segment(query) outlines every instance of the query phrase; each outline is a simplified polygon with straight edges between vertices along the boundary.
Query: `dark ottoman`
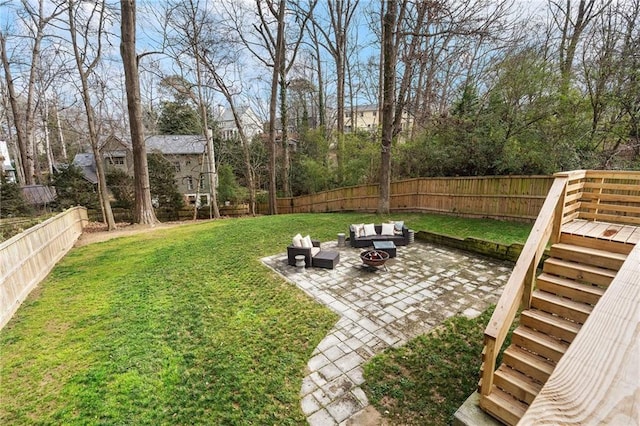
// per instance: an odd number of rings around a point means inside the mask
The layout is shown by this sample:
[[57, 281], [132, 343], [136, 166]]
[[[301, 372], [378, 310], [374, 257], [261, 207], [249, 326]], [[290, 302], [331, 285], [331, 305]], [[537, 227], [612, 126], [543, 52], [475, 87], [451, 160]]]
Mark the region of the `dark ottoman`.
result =
[[320, 251], [317, 255], [312, 258], [312, 267], [318, 267], [322, 268], [333, 269], [338, 264], [340, 255], [339, 256], [339, 252], [331, 251]]

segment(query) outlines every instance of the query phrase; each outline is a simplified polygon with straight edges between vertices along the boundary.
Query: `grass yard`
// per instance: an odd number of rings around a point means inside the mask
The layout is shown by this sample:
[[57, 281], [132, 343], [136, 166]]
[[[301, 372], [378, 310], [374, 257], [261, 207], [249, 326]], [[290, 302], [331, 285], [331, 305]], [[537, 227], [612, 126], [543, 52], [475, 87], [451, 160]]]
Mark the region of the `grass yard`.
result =
[[[365, 365], [364, 377], [366, 381], [363, 387], [373, 405], [388, 418], [391, 424], [414, 425], [448, 425], [452, 423], [454, 413], [477, 388], [483, 343], [483, 333], [493, 311], [492, 307], [477, 318], [469, 319], [463, 316], [452, 317], [428, 334], [420, 336], [401, 348], [388, 350], [376, 356]], [[502, 348], [505, 349], [510, 342], [510, 334]]]
[[[191, 225], [108, 241], [72, 250], [34, 292], [0, 333], [0, 424], [305, 424], [298, 397], [303, 373], [311, 352], [337, 319], [335, 315], [274, 274], [260, 263], [258, 258], [283, 251], [297, 231], [325, 241], [334, 239], [337, 232], [345, 232], [351, 222], [380, 222], [383, 218], [373, 215], [350, 214], [309, 214], [223, 220]], [[404, 220], [410, 228], [481, 238], [497, 232], [492, 221], [465, 219], [461, 226], [425, 215], [392, 216]], [[507, 232], [502, 242], [520, 238], [519, 231]]]

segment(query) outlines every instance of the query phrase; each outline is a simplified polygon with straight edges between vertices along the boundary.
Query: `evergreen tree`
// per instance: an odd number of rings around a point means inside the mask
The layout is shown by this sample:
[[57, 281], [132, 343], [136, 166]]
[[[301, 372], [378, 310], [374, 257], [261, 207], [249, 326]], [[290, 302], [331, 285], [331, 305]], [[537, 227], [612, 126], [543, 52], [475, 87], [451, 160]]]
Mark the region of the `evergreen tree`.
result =
[[156, 208], [172, 209], [176, 210], [182, 207], [184, 203], [183, 197], [178, 188], [175, 178], [175, 169], [172, 163], [160, 154], [153, 153], [148, 155], [147, 158], [149, 169], [150, 187], [151, 197]]
[[17, 183], [8, 182], [4, 176], [0, 173], [0, 218], [28, 215], [32, 213], [31, 207], [27, 204]]
[[56, 202], [58, 209], [63, 210], [71, 207], [80, 205], [90, 209], [95, 209], [99, 208], [99, 201], [95, 186], [85, 179], [81, 168], [71, 164], [53, 175], [52, 184], [56, 189]]
[[160, 134], [171, 135], [189, 135], [202, 134], [202, 129], [197, 111], [191, 106], [184, 102], [177, 102], [167, 101], [162, 103], [160, 115], [158, 122], [158, 130]]

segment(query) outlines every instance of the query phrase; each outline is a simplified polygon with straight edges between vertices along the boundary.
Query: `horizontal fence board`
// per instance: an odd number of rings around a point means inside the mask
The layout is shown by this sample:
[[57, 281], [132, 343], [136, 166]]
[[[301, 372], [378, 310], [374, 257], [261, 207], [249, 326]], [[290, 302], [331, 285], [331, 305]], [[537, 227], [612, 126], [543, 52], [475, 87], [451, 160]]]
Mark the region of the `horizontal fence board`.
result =
[[[554, 178], [550, 176], [493, 176], [487, 177], [417, 178], [392, 182], [390, 186], [390, 212], [429, 212], [501, 219], [528, 221], [535, 220]], [[366, 185], [334, 189], [320, 193], [290, 198], [278, 198], [277, 205], [278, 213], [337, 212], [346, 211], [377, 212], [379, 197], [379, 186], [370, 184]], [[268, 204], [262, 203], [258, 205], [258, 213], [268, 213]]]
[[86, 208], [81, 207], [74, 207], [23, 232], [0, 244], [0, 328], [4, 326], [33, 289], [50, 271], [72, 246], [80, 235], [88, 220]]

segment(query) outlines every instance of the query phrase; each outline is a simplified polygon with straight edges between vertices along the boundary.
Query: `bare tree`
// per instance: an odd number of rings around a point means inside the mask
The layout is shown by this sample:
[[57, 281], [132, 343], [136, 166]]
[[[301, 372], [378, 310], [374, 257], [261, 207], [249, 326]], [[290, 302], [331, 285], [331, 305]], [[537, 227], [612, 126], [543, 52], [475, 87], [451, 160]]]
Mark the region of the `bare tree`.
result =
[[560, 36], [559, 57], [559, 66], [562, 82], [561, 89], [565, 94], [568, 89], [570, 83], [575, 55], [583, 33], [595, 18], [604, 12], [611, 5], [612, 0], [579, 0], [576, 8], [572, 0], [565, 0], [564, 3], [560, 0], [549, 0], [549, 6], [555, 23], [561, 32]]
[[[109, 231], [114, 230], [116, 226], [109, 200], [104, 162], [99, 147], [98, 127], [96, 121], [96, 115], [92, 103], [92, 98], [89, 86], [89, 81], [101, 60], [102, 48], [102, 41], [107, 12], [104, 0], [93, 7], [86, 17], [82, 16], [84, 11], [81, 4], [72, 0], [68, 0], [68, 21], [70, 36], [77, 69], [80, 80], [80, 89], [86, 113], [90, 142], [95, 161], [99, 199], [104, 221], [107, 225]], [[91, 28], [97, 23], [95, 34], [91, 34]], [[91, 44], [91, 38], [95, 37], [95, 45]], [[93, 52], [93, 58], [89, 57], [89, 52]]]
[[[343, 167], [343, 152], [345, 124], [345, 93], [347, 70], [347, 49], [349, 38], [348, 36], [353, 19], [359, 4], [359, 0], [336, 0], [327, 2], [327, 14], [330, 20], [329, 25], [325, 25], [318, 20], [314, 20], [314, 28], [322, 35], [323, 41], [322, 45], [329, 53], [335, 62], [336, 82], [336, 126], [338, 141], [337, 153], [338, 169], [338, 181], [342, 181]], [[353, 115], [353, 107], [349, 112]]]
[[382, 23], [382, 54], [384, 59], [383, 63], [382, 82], [383, 91], [382, 106], [382, 126], [381, 159], [378, 212], [380, 214], [388, 214], [390, 207], [391, 150], [391, 146], [394, 132], [394, 113], [395, 93], [396, 65], [398, 50], [396, 39], [396, 29], [399, 18], [406, 6], [406, 0], [403, 3], [399, 12], [399, 0], [389, 0], [385, 5]]
[[136, 53], [136, 0], [121, 0], [121, 53], [125, 75], [125, 84], [131, 137], [134, 161], [134, 180], [135, 194], [134, 223], [153, 225], [158, 222], [154, 212], [150, 192], [150, 185], [142, 119], [142, 112], [140, 96], [138, 65], [139, 58]]
[[[310, 0], [306, 6], [292, 4], [288, 8], [286, 0], [255, 0], [255, 12], [257, 21], [250, 25], [254, 32], [246, 31], [247, 23], [243, 11], [236, 5], [229, 5], [228, 12], [230, 19], [235, 24], [232, 30], [236, 32], [244, 47], [252, 53], [253, 57], [267, 67], [272, 69], [270, 87], [268, 143], [269, 149], [269, 214], [277, 214], [277, 198], [276, 177], [277, 155], [277, 120], [278, 100], [280, 104], [282, 131], [281, 139], [283, 152], [283, 179], [285, 192], [289, 192], [289, 151], [287, 131], [286, 91], [287, 75], [294, 63], [303, 37], [304, 29], [318, 0]], [[296, 17], [295, 21], [298, 25], [289, 43], [287, 36], [287, 13], [291, 13]]]
[[[215, 219], [220, 217], [217, 199], [216, 185], [217, 179], [215, 156], [213, 141], [213, 135], [209, 123], [209, 112], [204, 92], [207, 87], [204, 74], [206, 69], [204, 64], [206, 52], [214, 47], [207, 44], [206, 33], [212, 30], [206, 26], [210, 24], [207, 8], [201, 6], [198, 0], [189, 0], [185, 2], [169, 3], [165, 15], [166, 23], [165, 30], [172, 30], [173, 34], [166, 31], [165, 37], [169, 43], [167, 49], [176, 52], [173, 56], [180, 68], [192, 68], [188, 71], [195, 74], [195, 87], [184, 87], [185, 95], [193, 100], [198, 108], [203, 135], [206, 141], [206, 157], [208, 169], [207, 177], [209, 185], [210, 203], [210, 213]], [[193, 63], [193, 67], [184, 62], [185, 56]]]
[[64, 12], [64, 2], [51, 5], [43, 0], [38, 0], [35, 4], [26, 0], [22, 0], [19, 15], [22, 19], [25, 27], [29, 33], [27, 39], [29, 43], [30, 57], [30, 69], [26, 86], [27, 94], [23, 113], [21, 113], [17, 100], [17, 96], [12, 75], [10, 61], [6, 45], [7, 35], [4, 31], [0, 31], [0, 43], [1, 53], [13, 116], [24, 176], [24, 184], [31, 185], [35, 183], [38, 172], [35, 166], [36, 160], [34, 142], [34, 135], [37, 94], [35, 88], [38, 75], [42, 41], [47, 36], [45, 30], [52, 20]]

